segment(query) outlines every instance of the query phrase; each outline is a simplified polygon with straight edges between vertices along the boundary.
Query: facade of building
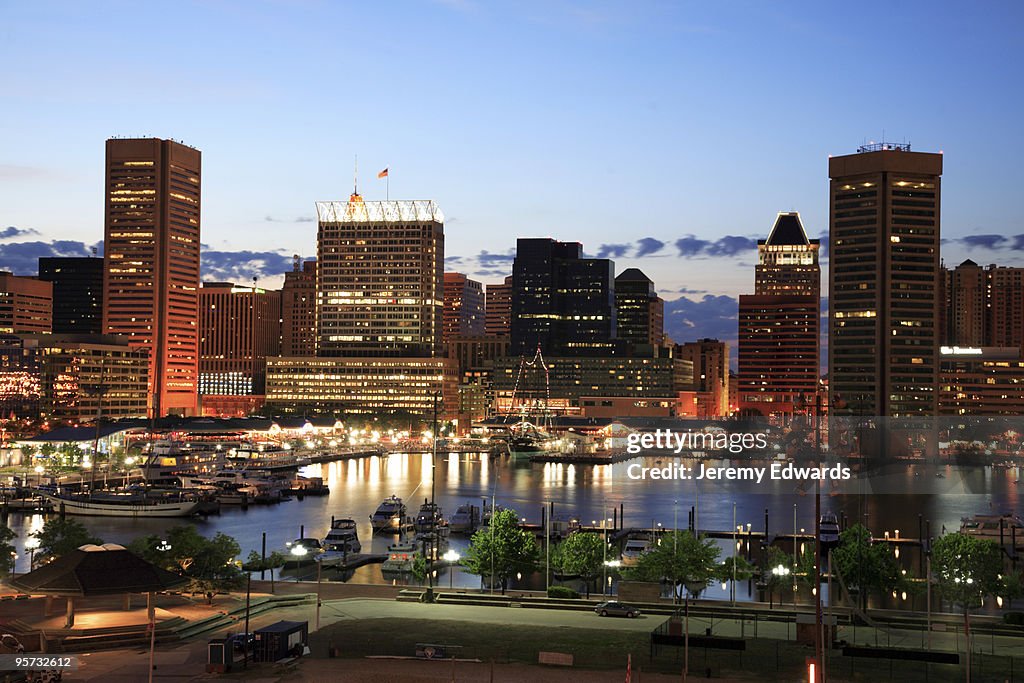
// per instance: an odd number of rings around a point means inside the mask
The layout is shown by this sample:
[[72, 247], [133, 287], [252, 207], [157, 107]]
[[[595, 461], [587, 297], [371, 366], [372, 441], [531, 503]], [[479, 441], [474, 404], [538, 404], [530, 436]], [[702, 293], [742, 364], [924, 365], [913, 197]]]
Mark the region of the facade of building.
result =
[[458, 337], [480, 336], [485, 333], [485, 309], [484, 292], [482, 283], [468, 278], [463, 274], [454, 272], [446, 272], [443, 279], [444, 301], [442, 324], [442, 338], [446, 348], [451, 339]]
[[582, 258], [582, 244], [561, 242], [548, 238], [522, 238], [517, 241], [517, 251], [513, 267], [512, 316], [510, 330], [512, 355], [532, 355], [538, 347], [547, 355], [606, 355], [613, 349], [616, 329], [614, 283], [614, 265], [610, 260]]
[[969, 259], [955, 268], [944, 270], [944, 297], [945, 325], [944, 345], [968, 347], [1021, 347], [1024, 343], [1024, 268], [990, 265], [984, 268]]
[[[262, 396], [265, 392], [266, 358], [279, 356], [281, 349], [281, 292], [226, 283], [203, 283], [200, 292], [200, 362], [199, 391], [203, 414], [221, 414], [215, 410], [224, 410], [225, 402], [216, 397]], [[236, 414], [239, 410], [232, 408], [227, 413]], [[251, 402], [245, 402], [239, 405], [248, 406]]]
[[562, 413], [577, 413], [580, 409], [580, 399], [585, 396], [641, 399], [673, 396], [674, 358], [599, 357], [575, 356], [571, 357], [545, 357], [543, 365], [517, 356], [494, 360], [495, 411], [500, 414], [521, 410], [525, 406], [530, 407], [546, 405], [550, 411]]
[[758, 262], [755, 272], [755, 294], [739, 296], [738, 373], [736, 377], [736, 405], [743, 414], [767, 416], [792, 414], [803, 401], [814, 401], [820, 369], [820, 268], [818, 259], [819, 241], [809, 239], [797, 212], [779, 213], [767, 239], [758, 242]]
[[450, 340], [447, 345], [449, 359], [455, 363], [458, 380], [458, 409], [460, 422], [471, 422], [481, 420], [494, 414], [493, 372], [495, 360], [508, 357], [509, 345], [508, 337], [485, 336], [457, 337]]
[[614, 284], [615, 289], [616, 335], [617, 339], [630, 345], [635, 352], [643, 350], [652, 355], [655, 348], [661, 345], [664, 334], [664, 301], [658, 296], [653, 282], [643, 272], [636, 268], [628, 268], [615, 277]]
[[432, 415], [435, 394], [440, 391], [445, 417], [457, 414], [456, 363], [446, 358], [373, 357], [367, 358], [301, 357], [297, 358], [273, 358], [267, 360], [266, 405], [270, 409], [296, 410], [300, 412], [342, 412], [356, 414], [405, 412], [423, 416]]
[[150, 353], [151, 413], [160, 416], [171, 414], [189, 415], [196, 413], [198, 382], [200, 222], [201, 194], [201, 152], [172, 140], [150, 139], [109, 139], [106, 144], [103, 324], [103, 333], [126, 336], [133, 348], [144, 349]]
[[942, 346], [941, 350], [941, 367], [939, 401], [939, 414], [949, 416], [1018, 416], [1024, 414], [1024, 362], [1020, 347], [950, 347]]
[[512, 275], [506, 277], [502, 284], [486, 284], [485, 307], [485, 334], [489, 336], [509, 337], [510, 333], [512, 306]]
[[444, 245], [443, 214], [433, 201], [400, 201], [366, 202], [356, 193], [346, 202], [316, 202], [319, 223], [318, 236], [317, 295], [318, 355], [334, 357], [430, 358], [442, 356], [443, 267]]
[[677, 386], [677, 390], [687, 390], [706, 395], [702, 400], [703, 412], [702, 417], [724, 417], [730, 415], [729, 400], [729, 344], [716, 339], [702, 339], [695, 342], [689, 342], [676, 346], [675, 356], [692, 364], [692, 386], [685, 388]]
[[52, 332], [56, 334], [102, 334], [102, 328], [104, 259], [100, 257], [40, 257], [39, 262], [39, 280], [52, 283], [53, 307]]
[[282, 305], [282, 326], [281, 355], [290, 357], [299, 356], [312, 356], [316, 354], [316, 280], [317, 260], [307, 260], [302, 262], [296, 257], [293, 270], [285, 274], [284, 284], [281, 291]]
[[7, 272], [0, 272], [0, 334], [41, 333], [50, 333], [52, 329], [52, 284], [35, 278], [17, 276]]
[[[25, 383], [29, 393], [38, 396], [38, 415], [49, 420], [59, 420], [75, 423], [92, 422], [99, 418], [105, 420], [146, 417], [148, 407], [148, 381], [149, 355], [147, 351], [132, 348], [124, 338], [101, 335], [71, 335], [36, 334], [21, 336], [20, 350], [23, 373], [37, 372], [36, 378]], [[4, 351], [16, 351], [17, 345], [8, 341]]]
[[943, 155], [910, 151], [909, 145], [882, 144], [862, 146], [856, 154], [830, 158], [829, 377], [833, 404], [839, 396], [845, 404], [844, 413], [894, 417], [935, 415], [938, 407], [937, 390], [939, 375], [939, 312], [940, 184]]
[[36, 418], [42, 414], [41, 403], [42, 395], [40, 382], [41, 378], [39, 354], [33, 348], [25, 346], [25, 340], [20, 336], [12, 334], [0, 334], [0, 414], [7, 418]]

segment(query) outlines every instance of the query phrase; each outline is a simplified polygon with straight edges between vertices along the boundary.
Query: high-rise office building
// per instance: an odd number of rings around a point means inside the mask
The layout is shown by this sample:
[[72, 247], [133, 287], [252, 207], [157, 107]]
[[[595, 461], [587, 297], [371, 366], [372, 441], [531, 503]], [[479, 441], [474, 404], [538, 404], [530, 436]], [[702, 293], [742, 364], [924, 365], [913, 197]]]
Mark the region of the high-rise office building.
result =
[[203, 283], [200, 293], [200, 359], [199, 390], [204, 414], [245, 414], [247, 408], [258, 407], [245, 401], [231, 401], [226, 397], [248, 397], [265, 395], [266, 359], [280, 355], [281, 343], [281, 291], [269, 291], [253, 286], [240, 286], [230, 283]]
[[755, 294], [739, 296], [738, 374], [735, 380], [738, 408], [745, 413], [767, 416], [791, 414], [805, 400], [814, 404], [820, 371], [820, 269], [818, 259], [819, 241], [808, 239], [798, 213], [779, 213], [767, 239], [758, 241], [758, 261], [755, 272]]
[[729, 394], [729, 345], [719, 340], [706, 338], [678, 345], [675, 350], [675, 356], [692, 364], [692, 373], [693, 383], [690, 390], [698, 394], [697, 399], [701, 407], [695, 414], [701, 417], [722, 417], [730, 415]]
[[317, 260], [308, 260], [302, 262], [296, 257], [293, 270], [285, 274], [283, 287], [281, 291], [282, 305], [282, 329], [281, 356], [313, 356], [316, 352], [316, 282]]
[[504, 278], [503, 284], [486, 284], [485, 309], [485, 334], [491, 336], [508, 337], [510, 333], [512, 305], [512, 275]]
[[946, 326], [942, 340], [945, 344], [968, 346], [987, 346], [989, 312], [985, 309], [988, 302], [987, 277], [985, 270], [969, 258], [952, 270], [945, 269], [942, 274], [944, 278], [944, 317]]
[[126, 336], [133, 347], [145, 349], [150, 353], [151, 414], [159, 415], [196, 413], [198, 376], [201, 151], [171, 140], [151, 139], [109, 139], [106, 144], [103, 333]]
[[52, 330], [54, 334], [102, 334], [102, 328], [104, 259], [100, 257], [40, 257], [39, 262], [39, 279], [51, 283], [53, 287], [53, 321]]
[[447, 348], [449, 341], [457, 337], [479, 336], [484, 334], [485, 320], [484, 292], [482, 283], [468, 278], [463, 274], [455, 272], [445, 272], [443, 278], [443, 342]]
[[444, 245], [442, 212], [433, 201], [366, 201], [354, 193], [348, 202], [316, 202], [319, 220], [318, 241], [317, 294], [318, 355], [341, 357], [437, 357], [442, 355], [443, 261]]
[[21, 333], [50, 333], [52, 329], [52, 284], [35, 278], [14, 275], [8, 272], [0, 272], [0, 334]]
[[1002, 267], [991, 265], [986, 269], [987, 331], [984, 346], [1024, 348], [1024, 268], [1014, 267]]
[[638, 268], [628, 268], [615, 277], [614, 284], [615, 294], [616, 338], [632, 345], [634, 349], [639, 346], [650, 347], [650, 352], [661, 345], [664, 334], [664, 301], [658, 296], [653, 282]]
[[923, 416], [936, 414], [939, 361], [938, 297], [941, 288], [939, 278], [941, 154], [912, 152], [909, 145], [884, 144], [861, 146], [858, 153], [830, 158], [829, 379], [833, 405], [838, 395], [846, 407], [832, 406], [835, 412], [880, 416]]
[[513, 355], [532, 354], [538, 347], [547, 355], [603, 355], [611, 352], [614, 346], [616, 326], [615, 312], [614, 265], [611, 260], [583, 258], [581, 244], [561, 242], [548, 238], [522, 238], [517, 241], [517, 251], [513, 266], [513, 285], [511, 331], [511, 351]]

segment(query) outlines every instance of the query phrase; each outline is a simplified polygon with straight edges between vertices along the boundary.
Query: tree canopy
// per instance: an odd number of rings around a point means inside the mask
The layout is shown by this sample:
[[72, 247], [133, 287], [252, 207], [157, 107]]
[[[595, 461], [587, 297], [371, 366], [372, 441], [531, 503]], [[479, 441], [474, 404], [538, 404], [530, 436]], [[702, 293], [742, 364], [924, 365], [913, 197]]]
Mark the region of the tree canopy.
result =
[[886, 592], [900, 586], [902, 579], [897, 561], [887, 545], [883, 543], [872, 543], [870, 532], [863, 525], [855, 524], [840, 534], [839, 544], [832, 552], [833, 568], [842, 576], [847, 588], [855, 588], [860, 592], [861, 602], [866, 605], [867, 594], [873, 590]]
[[63, 556], [80, 547], [88, 544], [101, 545], [103, 541], [89, 532], [87, 528], [80, 522], [74, 519], [63, 519], [58, 517], [49, 519], [34, 536], [39, 542], [38, 553], [46, 557], [53, 558]]
[[190, 591], [206, 593], [209, 598], [216, 592], [239, 587], [243, 581], [242, 569], [234, 562], [240, 550], [238, 543], [231, 537], [219, 532], [212, 538], [203, 537], [191, 525], [174, 526], [166, 532], [166, 538], [154, 535], [145, 536], [132, 542], [128, 549], [151, 563], [177, 573], [190, 579]]
[[962, 607], [965, 611], [980, 606], [984, 597], [992, 595], [1003, 595], [1008, 589], [1003, 574], [1003, 564], [1000, 547], [997, 543], [960, 533], [951, 533], [940, 537], [933, 543], [931, 565], [940, 594], [947, 600]]
[[540, 550], [536, 540], [532, 534], [519, 528], [519, 518], [514, 510], [498, 510], [490, 519], [490, 526], [479, 529], [472, 537], [464, 562], [467, 571], [485, 577], [494, 576], [495, 583], [500, 584], [503, 593], [506, 589], [510, 578], [520, 574], [527, 574], [536, 570], [540, 556]]
[[686, 587], [690, 593], [696, 595], [707, 587], [719, 574], [721, 570], [718, 561], [720, 549], [713, 541], [703, 537], [699, 538], [689, 531], [674, 531], [664, 535], [656, 546], [641, 556], [637, 565], [629, 573], [641, 580], [650, 581], [668, 580], [674, 587], [674, 593], [677, 599], [682, 596], [682, 588]]
[[601, 574], [606, 555], [603, 537], [600, 533], [576, 531], [569, 536], [560, 546], [559, 565], [563, 573], [567, 575], [575, 575], [580, 577], [586, 582], [587, 597], [589, 597], [591, 581]]
[[8, 575], [13, 571], [16, 557], [14, 546], [9, 542], [17, 536], [15, 532], [5, 525], [0, 528], [0, 577], [4, 577]]

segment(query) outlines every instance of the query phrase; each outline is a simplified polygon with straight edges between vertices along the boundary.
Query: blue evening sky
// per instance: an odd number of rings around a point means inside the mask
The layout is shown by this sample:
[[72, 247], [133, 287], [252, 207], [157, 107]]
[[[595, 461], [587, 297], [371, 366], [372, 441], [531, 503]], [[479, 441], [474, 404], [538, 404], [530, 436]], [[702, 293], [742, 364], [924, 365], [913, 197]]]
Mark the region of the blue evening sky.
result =
[[247, 280], [253, 270], [266, 279], [294, 254], [315, 255], [314, 200], [346, 199], [352, 188], [353, 158], [359, 156], [359, 189], [366, 199], [384, 199], [386, 183], [375, 175], [388, 166], [392, 199], [435, 199], [445, 211], [449, 266], [495, 282], [507, 271], [516, 236], [546, 235], [583, 242], [588, 253], [615, 255], [618, 270], [637, 265], [653, 277], [667, 298], [736, 295], [752, 288], [754, 252], [743, 238], [764, 237], [779, 210], [799, 210], [812, 237], [824, 233], [827, 220], [827, 157], [883, 137], [946, 155], [941, 215], [947, 263], [969, 256], [982, 263], [1019, 264], [1024, 232], [1022, 104], [1022, 5], [1012, 2], [533, 2], [435, 1], [347, 2], [226, 0], [203, 2], [0, 2], [0, 132], [0, 267], [18, 267], [32, 251], [68, 253], [102, 239], [103, 140], [111, 136], [160, 136], [182, 140], [203, 150], [203, 240], [210, 254], [209, 275]]

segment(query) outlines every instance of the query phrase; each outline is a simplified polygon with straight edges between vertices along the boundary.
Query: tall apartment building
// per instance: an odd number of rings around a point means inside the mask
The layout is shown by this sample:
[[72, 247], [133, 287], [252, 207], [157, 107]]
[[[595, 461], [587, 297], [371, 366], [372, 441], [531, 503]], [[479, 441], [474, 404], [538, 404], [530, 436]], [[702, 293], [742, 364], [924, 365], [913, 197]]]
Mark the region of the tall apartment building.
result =
[[968, 259], [952, 270], [945, 269], [944, 306], [946, 326], [943, 341], [946, 345], [968, 347], [1021, 347], [1024, 343], [1024, 268], [1005, 267], [990, 265], [984, 268]]
[[100, 257], [40, 257], [39, 262], [39, 279], [51, 283], [53, 288], [53, 321], [52, 330], [54, 334], [102, 334], [104, 258]]
[[693, 382], [690, 390], [700, 395], [698, 399], [702, 407], [701, 411], [697, 414], [701, 417], [721, 417], [730, 415], [729, 396], [729, 349], [728, 344], [719, 340], [706, 338], [693, 342], [685, 343], [676, 347], [675, 356], [692, 364], [692, 374]]
[[616, 329], [616, 338], [635, 347], [650, 347], [650, 352], [661, 345], [664, 334], [664, 301], [658, 296], [653, 282], [638, 268], [628, 268], [614, 278]]
[[616, 330], [614, 282], [614, 264], [611, 260], [583, 258], [581, 243], [560, 242], [547, 238], [522, 238], [517, 241], [517, 251], [513, 266], [513, 287], [511, 329], [511, 354], [516, 355], [531, 355], [539, 347], [545, 355], [601, 355], [613, 350]]
[[502, 284], [486, 284], [485, 309], [485, 334], [491, 336], [508, 337], [510, 333], [512, 308], [512, 275], [506, 277]]
[[830, 158], [829, 379], [833, 402], [838, 394], [845, 404], [842, 413], [894, 417], [936, 415], [939, 372], [939, 278], [941, 154], [912, 152], [909, 145], [884, 144], [862, 146], [858, 153]]
[[52, 329], [52, 284], [35, 278], [17, 276], [7, 272], [0, 272], [0, 333], [50, 333]]
[[281, 356], [313, 356], [316, 352], [316, 282], [317, 260], [307, 260], [302, 262], [296, 257], [293, 270], [285, 274], [284, 283], [281, 291], [282, 307], [282, 327]]
[[445, 272], [443, 278], [444, 293], [443, 298], [442, 339], [446, 347], [451, 340], [457, 337], [479, 336], [484, 334], [485, 322], [484, 292], [482, 283], [471, 279], [460, 273], [454, 272]]
[[150, 414], [158, 415], [196, 413], [198, 381], [200, 220], [201, 199], [201, 151], [171, 140], [151, 139], [111, 139], [106, 142], [103, 327], [104, 333], [126, 336], [131, 346], [150, 352]]
[[779, 213], [767, 239], [758, 241], [758, 261], [755, 271], [755, 294], [739, 296], [738, 374], [736, 378], [737, 407], [745, 413], [767, 416], [792, 414], [804, 399], [814, 403], [820, 371], [820, 268], [818, 259], [819, 241], [808, 239], [798, 213]]
[[199, 390], [204, 414], [243, 414], [259, 406], [260, 401], [232, 400], [228, 397], [260, 397], [265, 395], [266, 359], [281, 355], [281, 291], [269, 291], [253, 286], [241, 286], [230, 283], [203, 283], [200, 293], [200, 359]]

